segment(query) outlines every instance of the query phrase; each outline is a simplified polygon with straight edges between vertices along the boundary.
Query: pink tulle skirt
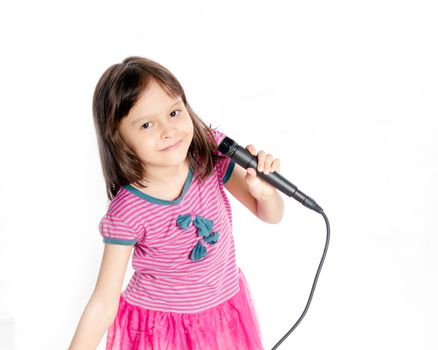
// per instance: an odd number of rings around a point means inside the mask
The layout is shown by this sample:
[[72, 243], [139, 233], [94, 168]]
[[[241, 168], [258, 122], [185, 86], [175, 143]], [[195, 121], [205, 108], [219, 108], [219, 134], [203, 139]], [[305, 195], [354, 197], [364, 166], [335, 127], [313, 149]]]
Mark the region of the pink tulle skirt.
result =
[[186, 313], [164, 312], [145, 309], [141, 307], [127, 303], [121, 295], [117, 316], [108, 330], [106, 350], [219, 350], [256, 350], [263, 349], [259, 324], [252, 298], [247, 282], [241, 270], [240, 272], [239, 292], [228, 300], [210, 309], [196, 313]]

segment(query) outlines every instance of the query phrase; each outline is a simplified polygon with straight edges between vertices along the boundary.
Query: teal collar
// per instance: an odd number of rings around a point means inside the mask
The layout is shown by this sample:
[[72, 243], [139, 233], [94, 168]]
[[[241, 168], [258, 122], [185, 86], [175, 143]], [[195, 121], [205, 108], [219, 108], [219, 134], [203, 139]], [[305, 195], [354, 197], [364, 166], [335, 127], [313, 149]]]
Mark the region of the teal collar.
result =
[[189, 188], [192, 181], [193, 175], [193, 171], [191, 167], [189, 167], [189, 171], [181, 194], [177, 199], [173, 200], [168, 200], [160, 199], [156, 197], [146, 194], [132, 186], [133, 185], [125, 185], [122, 187], [131, 192], [137, 196], [149, 202], [150, 202], [163, 205], [172, 205], [177, 204], [181, 202]]

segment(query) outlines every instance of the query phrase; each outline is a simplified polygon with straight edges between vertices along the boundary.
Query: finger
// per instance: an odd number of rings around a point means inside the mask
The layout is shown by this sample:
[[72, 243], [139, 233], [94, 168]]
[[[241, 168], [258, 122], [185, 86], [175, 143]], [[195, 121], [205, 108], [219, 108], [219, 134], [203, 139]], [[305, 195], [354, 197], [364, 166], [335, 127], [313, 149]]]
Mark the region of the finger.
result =
[[255, 176], [257, 176], [256, 170], [254, 168], [250, 167], [248, 168], [249, 170], [250, 175]]
[[263, 169], [264, 174], [268, 174], [270, 172], [273, 156], [271, 154], [267, 154], [265, 158], [264, 167], [264, 171]]
[[251, 144], [250, 144], [246, 146], [246, 148], [252, 155], [256, 155], [256, 151], [255, 147]]
[[257, 155], [258, 161], [258, 163], [257, 168], [259, 172], [262, 172], [264, 170], [265, 164], [265, 159], [266, 155], [264, 151], [259, 151]]
[[276, 159], [272, 162], [271, 167], [271, 172], [277, 171], [278, 173], [280, 169], [280, 160], [278, 159]]

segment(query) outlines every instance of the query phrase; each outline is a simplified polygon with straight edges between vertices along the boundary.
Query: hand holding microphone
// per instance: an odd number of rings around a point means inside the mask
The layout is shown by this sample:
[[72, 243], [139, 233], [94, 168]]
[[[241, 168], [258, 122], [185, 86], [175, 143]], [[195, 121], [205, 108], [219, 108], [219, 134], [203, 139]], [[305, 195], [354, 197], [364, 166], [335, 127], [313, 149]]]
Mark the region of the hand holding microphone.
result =
[[250, 167], [247, 168], [247, 173], [245, 177], [245, 180], [248, 186], [248, 189], [252, 196], [257, 199], [262, 199], [270, 196], [274, 194], [276, 190], [272, 185], [257, 176], [257, 172], [262, 172], [266, 175], [275, 171], [280, 171], [280, 159], [274, 159], [273, 161], [273, 156], [271, 154], [267, 154], [262, 150], [257, 153], [255, 147], [251, 144], [246, 147], [246, 148], [253, 156], [257, 156], [257, 171], [254, 168]]

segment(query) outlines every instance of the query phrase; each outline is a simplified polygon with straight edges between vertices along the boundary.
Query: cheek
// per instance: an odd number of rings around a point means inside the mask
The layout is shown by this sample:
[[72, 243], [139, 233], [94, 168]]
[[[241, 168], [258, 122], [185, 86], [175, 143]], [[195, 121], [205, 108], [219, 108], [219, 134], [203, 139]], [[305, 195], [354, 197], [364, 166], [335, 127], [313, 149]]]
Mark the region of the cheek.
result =
[[191, 131], [193, 133], [194, 126], [189, 114], [188, 113], [187, 111], [186, 114], [184, 121], [184, 125], [186, 126], [186, 130], [189, 131]]
[[139, 141], [138, 145], [139, 149], [139, 151], [145, 154], [150, 153], [155, 151], [157, 147], [156, 146], [156, 142], [155, 144], [154, 140], [148, 139], [145, 138], [145, 139]]
[[148, 153], [148, 143], [147, 141], [141, 138], [130, 139], [130, 148], [136, 155], [140, 157]]

